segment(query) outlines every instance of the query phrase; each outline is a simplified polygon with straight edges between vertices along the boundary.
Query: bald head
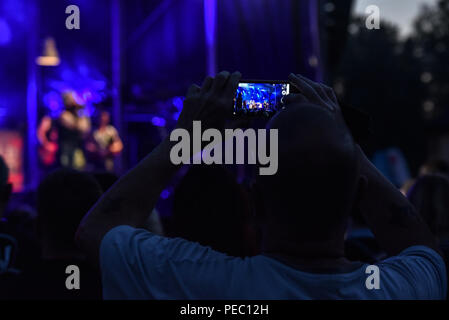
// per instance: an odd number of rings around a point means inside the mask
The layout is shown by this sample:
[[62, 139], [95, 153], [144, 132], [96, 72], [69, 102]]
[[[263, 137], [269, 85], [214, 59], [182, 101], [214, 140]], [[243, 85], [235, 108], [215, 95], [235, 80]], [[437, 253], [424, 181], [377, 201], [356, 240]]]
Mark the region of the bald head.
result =
[[294, 104], [289, 106], [281, 112], [276, 115], [268, 124], [268, 128], [273, 129], [278, 129], [280, 134], [279, 149], [279, 153], [285, 154], [287, 163], [294, 162], [296, 165], [298, 161], [311, 161], [311, 164], [321, 161], [329, 161], [325, 157], [323, 160], [320, 156], [335, 152], [354, 152], [354, 144], [351, 136], [345, 126], [341, 126], [335, 119], [332, 113], [322, 107], [309, 104]]
[[264, 205], [271, 220], [296, 231], [298, 237], [310, 239], [330, 236], [334, 232], [338, 232], [345, 223], [351, 207], [357, 183], [357, 167], [355, 146], [351, 136], [346, 127], [335, 120], [335, 115], [322, 107], [308, 104], [294, 104], [288, 106], [269, 122], [268, 127], [272, 129], [278, 129], [279, 136], [278, 149], [279, 157], [277, 174], [270, 176], [259, 176], [257, 183], [259, 189], [263, 195]]

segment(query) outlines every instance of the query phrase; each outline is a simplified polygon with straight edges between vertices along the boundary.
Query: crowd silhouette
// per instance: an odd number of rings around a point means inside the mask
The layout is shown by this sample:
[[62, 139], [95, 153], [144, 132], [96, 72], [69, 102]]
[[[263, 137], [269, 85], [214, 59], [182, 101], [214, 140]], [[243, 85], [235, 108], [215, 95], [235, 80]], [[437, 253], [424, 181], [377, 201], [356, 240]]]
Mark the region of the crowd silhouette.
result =
[[[160, 195], [183, 166], [170, 162], [170, 150], [174, 143], [168, 137], [134, 168], [120, 178], [108, 173], [94, 175], [70, 169], [56, 169], [42, 180], [36, 194], [36, 213], [7, 209], [11, 193], [7, 167], [0, 157], [0, 246], [2, 263], [0, 273], [0, 295], [2, 299], [350, 299], [447, 299], [447, 278], [445, 261], [449, 255], [449, 180], [443, 163], [424, 166], [420, 176], [402, 191], [388, 181], [369, 160], [352, 136], [332, 88], [291, 73], [288, 81], [300, 91], [286, 97], [284, 106], [268, 123], [266, 128], [279, 130], [279, 171], [273, 175], [257, 175], [249, 187], [238, 182], [232, 170], [222, 165], [191, 165], [175, 187], [171, 219], [162, 223], [155, 208]], [[234, 96], [241, 74], [222, 72], [213, 78], [207, 77], [201, 87], [192, 84], [187, 94], [177, 127], [191, 130], [192, 121], [201, 120], [204, 127], [222, 129], [232, 110]], [[67, 265], [77, 265], [83, 272], [83, 285], [80, 290], [70, 291], [65, 286]], [[370, 289], [365, 284], [369, 264], [380, 269], [381, 287]]]

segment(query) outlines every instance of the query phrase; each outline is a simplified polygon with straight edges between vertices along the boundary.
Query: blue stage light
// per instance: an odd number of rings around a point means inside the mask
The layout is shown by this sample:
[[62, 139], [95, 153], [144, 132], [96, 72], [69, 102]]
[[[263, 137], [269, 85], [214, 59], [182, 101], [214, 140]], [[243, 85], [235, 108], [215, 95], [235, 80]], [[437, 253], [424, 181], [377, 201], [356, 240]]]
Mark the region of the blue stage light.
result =
[[0, 45], [4, 45], [8, 44], [11, 40], [11, 32], [10, 28], [8, 24], [5, 19], [0, 18]]
[[163, 199], [167, 199], [170, 195], [170, 191], [166, 189], [164, 189], [161, 193], [161, 198]]
[[178, 111], [181, 111], [183, 106], [183, 101], [181, 97], [174, 97], [172, 101], [174, 106], [176, 107]]
[[165, 119], [156, 116], [152, 118], [152, 124], [155, 126], [159, 127], [163, 127], [167, 124], [166, 123]]

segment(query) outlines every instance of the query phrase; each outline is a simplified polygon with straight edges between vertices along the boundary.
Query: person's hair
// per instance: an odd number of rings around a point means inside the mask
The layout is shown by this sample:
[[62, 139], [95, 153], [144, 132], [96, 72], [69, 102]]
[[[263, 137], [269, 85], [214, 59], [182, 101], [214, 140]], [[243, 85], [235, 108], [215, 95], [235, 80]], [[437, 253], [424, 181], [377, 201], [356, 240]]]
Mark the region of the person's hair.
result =
[[449, 165], [445, 160], [441, 159], [432, 159], [424, 163], [420, 169], [420, 171], [421, 175], [428, 174], [440, 174], [449, 175]]
[[71, 91], [67, 91], [62, 93], [63, 103], [66, 110], [77, 109], [83, 108], [83, 106], [78, 104], [76, 101], [75, 96], [75, 92]]
[[9, 176], [9, 169], [6, 164], [2, 156], [0, 156], [0, 187], [2, 187], [7, 184]]
[[117, 182], [119, 178], [116, 174], [110, 172], [104, 171], [102, 172], [97, 172], [93, 173], [93, 175], [101, 187], [103, 191], [104, 192], [105, 192]]
[[446, 176], [433, 174], [431, 175], [425, 175], [417, 179], [417, 181], [409, 191], [407, 196], [410, 201], [415, 207], [436, 237], [441, 238], [449, 237], [449, 181]]
[[4, 209], [9, 200], [12, 190], [12, 185], [8, 183], [9, 175], [9, 169], [1, 155], [0, 157], [0, 218], [2, 217]]
[[216, 165], [192, 166], [175, 189], [174, 196], [172, 222], [172, 236], [181, 237], [190, 241], [194, 241], [218, 251], [234, 256], [246, 256], [251, 255], [254, 249], [250, 235], [249, 218], [250, 213], [248, 197], [233, 175], [223, 167]]
[[97, 181], [89, 174], [70, 169], [62, 168], [51, 173], [39, 184], [37, 195], [38, 230], [44, 246], [48, 246], [52, 250], [60, 250], [69, 252], [77, 250], [74, 241], [75, 232], [82, 218], [101, 196], [102, 192], [101, 188]]
[[274, 117], [268, 124], [267, 129], [278, 129], [278, 170], [276, 174], [269, 176], [257, 176], [256, 186], [259, 196], [258, 211], [266, 211], [261, 215], [266, 217], [271, 229], [279, 236], [295, 241], [324, 241], [343, 236], [349, 217], [356, 192], [358, 179], [358, 165], [355, 144], [347, 128], [338, 124], [330, 112], [322, 107], [306, 104], [293, 104], [288, 106]]

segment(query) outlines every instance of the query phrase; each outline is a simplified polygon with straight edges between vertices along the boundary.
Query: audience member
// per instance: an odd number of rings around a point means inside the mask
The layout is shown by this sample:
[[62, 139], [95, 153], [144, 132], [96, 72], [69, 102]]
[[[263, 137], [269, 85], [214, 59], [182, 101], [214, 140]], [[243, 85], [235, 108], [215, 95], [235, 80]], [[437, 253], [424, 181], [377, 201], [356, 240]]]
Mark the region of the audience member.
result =
[[[277, 129], [279, 133], [279, 169], [276, 175], [258, 177], [257, 186], [258, 201], [263, 204], [257, 212], [257, 218], [262, 229], [262, 254], [245, 259], [232, 257], [187, 240], [161, 237], [141, 228], [155, 204], [160, 193], [180, 166], [170, 162], [170, 151], [174, 143], [167, 138], [140, 163], [117, 182], [87, 214], [78, 228], [76, 239], [95, 264], [99, 263], [101, 267], [104, 299], [132, 298], [137, 299], [425, 299], [444, 299], [447, 290], [445, 265], [435, 239], [414, 208], [394, 185], [388, 182], [372, 164], [354, 142], [344, 122], [335, 95], [331, 89], [300, 76], [290, 75], [290, 82], [302, 93], [289, 95], [285, 100], [286, 106], [269, 122], [268, 129]], [[207, 77], [201, 88], [194, 85], [189, 89], [177, 126], [192, 132], [192, 120], [202, 120], [202, 128], [223, 128], [225, 118], [232, 113], [232, 103], [241, 74], [222, 72], [214, 78]], [[376, 264], [381, 278], [381, 286], [372, 290], [366, 286], [368, 264], [347, 261], [344, 256], [344, 238], [350, 213], [355, 208], [359, 209], [379, 244], [391, 257]]]
[[104, 171], [101, 171], [93, 173], [94, 178], [96, 179], [100, 186], [103, 192], [105, 192], [118, 180], [118, 176], [115, 174], [110, 172]]
[[3, 275], [10, 273], [18, 273], [19, 271], [16, 266], [15, 259], [17, 255], [18, 245], [16, 237], [12, 234], [6, 219], [4, 216], [12, 191], [12, 185], [8, 183], [9, 175], [9, 170], [3, 158], [0, 155], [0, 257], [1, 261], [0, 266], [0, 279], [3, 280], [2, 274]]
[[409, 200], [415, 207], [429, 227], [433, 234], [441, 241], [449, 241], [449, 182], [448, 178], [442, 175], [434, 174], [428, 174], [419, 178], [409, 191], [407, 195]]
[[197, 242], [205, 246], [209, 246], [215, 250], [232, 256], [243, 257], [253, 255], [256, 250], [255, 237], [250, 224], [250, 215], [248, 197], [233, 175], [221, 166], [217, 165], [209, 166], [192, 166], [176, 188], [174, 193], [173, 216], [172, 222], [174, 230], [173, 235], [191, 241]]
[[[427, 174], [417, 179], [417, 180], [408, 193], [408, 197], [410, 201], [414, 206], [427, 224], [434, 235], [438, 239], [440, 248], [444, 255], [445, 261], [446, 262], [447, 280], [449, 281], [449, 203], [449, 182], [448, 177], [440, 174]], [[447, 298], [449, 299], [449, 294]]]
[[421, 166], [419, 173], [420, 177], [421, 176], [428, 174], [438, 174], [449, 175], [449, 165], [445, 160], [439, 159], [432, 159], [427, 162]]
[[16, 288], [19, 290], [16, 285], [21, 276], [29, 270], [33, 268], [39, 257], [39, 248], [36, 242], [35, 225], [35, 217], [23, 206], [11, 211], [6, 210], [12, 191], [12, 185], [8, 182], [9, 176], [9, 171], [2, 157], [0, 157], [0, 299], [7, 299], [12, 297], [10, 288]]
[[0, 156], [0, 219], [2, 219], [7, 205], [12, 191], [12, 185], [8, 182], [9, 176], [9, 170], [3, 158], [3, 157]]
[[[38, 231], [41, 247], [41, 260], [14, 283], [10, 290], [9, 298], [32, 299], [101, 299], [101, 285], [99, 273], [85, 262], [85, 256], [77, 247], [74, 242], [75, 231], [83, 216], [100, 197], [102, 193], [101, 187], [95, 179], [87, 174], [66, 168], [57, 170], [48, 175], [39, 186], [37, 196], [38, 223]], [[78, 267], [80, 274], [80, 290], [68, 290], [66, 286], [66, 279], [70, 275], [66, 273], [66, 268], [72, 265]]]

